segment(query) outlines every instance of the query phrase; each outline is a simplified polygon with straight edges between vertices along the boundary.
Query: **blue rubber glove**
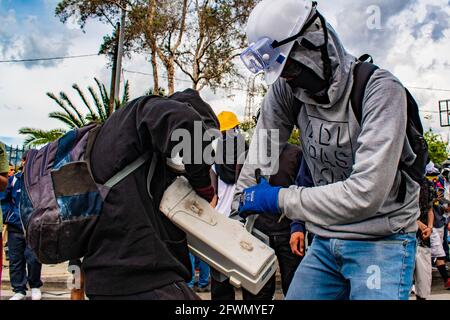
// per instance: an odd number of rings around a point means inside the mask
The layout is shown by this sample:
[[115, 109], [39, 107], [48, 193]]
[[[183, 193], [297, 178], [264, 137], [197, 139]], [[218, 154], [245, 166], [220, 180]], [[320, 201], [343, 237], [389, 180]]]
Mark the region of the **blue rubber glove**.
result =
[[274, 187], [269, 184], [266, 179], [262, 178], [259, 184], [246, 189], [244, 191], [241, 198], [239, 209], [239, 215], [245, 219], [249, 214], [271, 214], [276, 215], [280, 214], [280, 211], [278, 203], [278, 195], [281, 187]]

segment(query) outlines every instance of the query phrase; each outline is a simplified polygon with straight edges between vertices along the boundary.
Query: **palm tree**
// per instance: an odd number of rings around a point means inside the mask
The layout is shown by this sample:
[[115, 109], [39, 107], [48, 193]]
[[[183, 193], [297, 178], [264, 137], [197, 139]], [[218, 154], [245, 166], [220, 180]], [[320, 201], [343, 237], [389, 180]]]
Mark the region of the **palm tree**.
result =
[[97, 91], [91, 86], [87, 88], [90, 95], [90, 99], [88, 99], [82, 89], [75, 83], [72, 87], [82, 100], [84, 108], [88, 110], [86, 114], [79, 110], [65, 92], [60, 92], [59, 97], [52, 93], [48, 92], [47, 96], [57, 104], [61, 111], [55, 111], [50, 113], [48, 117], [61, 121], [68, 129], [53, 129], [47, 131], [28, 127], [19, 129], [19, 133], [27, 136], [25, 139], [25, 145], [28, 147], [36, 147], [44, 145], [57, 139], [64, 135], [68, 131], [83, 127], [93, 122], [100, 123], [104, 123], [111, 114], [129, 101], [129, 85], [128, 81], [125, 82], [123, 92], [122, 100], [116, 100], [114, 104], [113, 110], [110, 110], [110, 97], [105, 85], [101, 83], [98, 79], [94, 78]]
[[26, 147], [35, 148], [48, 143], [57, 139], [66, 133], [66, 129], [55, 129], [46, 131], [32, 128], [25, 127], [19, 130], [20, 134], [27, 135], [24, 142]]

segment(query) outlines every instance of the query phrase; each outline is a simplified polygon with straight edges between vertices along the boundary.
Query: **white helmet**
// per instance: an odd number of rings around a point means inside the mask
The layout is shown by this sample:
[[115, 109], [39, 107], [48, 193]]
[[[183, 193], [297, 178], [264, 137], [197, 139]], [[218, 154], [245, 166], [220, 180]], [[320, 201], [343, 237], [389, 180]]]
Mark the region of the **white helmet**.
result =
[[267, 84], [272, 84], [278, 79], [282, 72], [285, 64], [296, 39], [310, 16], [314, 6], [312, 0], [262, 0], [254, 9], [251, 13], [247, 25], [246, 32], [250, 47], [241, 54], [241, 59], [249, 70], [255, 74], [264, 71]]

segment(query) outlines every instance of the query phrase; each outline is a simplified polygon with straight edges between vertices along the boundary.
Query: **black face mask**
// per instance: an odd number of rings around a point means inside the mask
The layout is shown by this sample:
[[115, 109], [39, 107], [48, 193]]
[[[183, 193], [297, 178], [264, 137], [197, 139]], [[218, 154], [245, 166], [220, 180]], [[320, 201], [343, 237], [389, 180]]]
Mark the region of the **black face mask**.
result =
[[[300, 44], [302, 46], [309, 50], [320, 51], [323, 64], [324, 77], [327, 83], [331, 83], [332, 75], [332, 68], [328, 50], [329, 36], [325, 18], [317, 11], [312, 18], [303, 26], [299, 33], [281, 41], [275, 41], [271, 44], [273, 48], [277, 48], [290, 42], [294, 41], [304, 34], [307, 30], [310, 27], [319, 19], [322, 25], [324, 36], [325, 41], [323, 45], [316, 46], [305, 38], [303, 38]], [[313, 4], [314, 8], [318, 5], [314, 0]], [[309, 68], [303, 65], [305, 68]], [[289, 76], [284, 78], [290, 78]], [[289, 60], [293, 61], [292, 59]]]
[[295, 60], [289, 59], [290, 63], [286, 66], [281, 75], [282, 78], [291, 79], [286, 82], [294, 89], [297, 88], [301, 88], [306, 90], [313, 95], [315, 95], [327, 89], [329, 85], [327, 81], [320, 78], [312, 69], [301, 63]]

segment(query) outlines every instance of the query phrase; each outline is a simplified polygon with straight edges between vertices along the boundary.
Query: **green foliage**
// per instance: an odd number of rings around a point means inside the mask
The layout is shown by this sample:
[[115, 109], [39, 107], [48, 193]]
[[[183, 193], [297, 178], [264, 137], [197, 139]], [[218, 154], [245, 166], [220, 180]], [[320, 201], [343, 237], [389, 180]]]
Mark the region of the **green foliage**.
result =
[[[28, 136], [25, 139], [25, 145], [29, 147], [36, 147], [44, 145], [57, 139], [70, 130], [81, 128], [93, 122], [102, 123], [106, 121], [110, 115], [110, 97], [105, 85], [101, 83], [98, 79], [94, 78], [97, 90], [90, 86], [88, 89], [90, 96], [90, 100], [79, 86], [75, 83], [72, 87], [78, 95], [83, 103], [83, 107], [88, 111], [84, 114], [73, 102], [65, 92], [60, 92], [58, 97], [53, 93], [48, 92], [47, 96], [56, 103], [57, 106], [62, 110], [49, 113], [49, 118], [55, 119], [63, 123], [67, 129], [55, 129], [47, 131], [33, 128], [26, 127], [19, 130], [20, 134]], [[129, 101], [129, 92], [130, 88], [128, 82], [124, 83], [123, 96], [120, 101], [115, 101], [113, 113]]]
[[243, 132], [247, 132], [252, 129], [256, 126], [256, 122], [254, 121], [245, 121], [247, 122], [243, 122], [240, 124], [240, 128]]
[[200, 90], [206, 86], [214, 88], [225, 85], [230, 86], [239, 75], [234, 58], [238, 56], [246, 44], [245, 26], [250, 12], [256, 4], [255, 0], [202, 0], [191, 3], [187, 23], [185, 40], [179, 50], [175, 54], [175, 61], [181, 71], [191, 79], [194, 89]]
[[121, 9], [128, 1], [122, 0], [108, 0], [110, 1], [102, 0], [62, 0], [57, 5], [54, 14], [60, 18], [61, 22], [66, 23], [73, 17], [75, 17], [77, 22], [80, 26], [83, 29], [90, 18], [96, 18], [103, 22], [108, 22], [113, 24], [119, 20]]
[[66, 133], [66, 129], [55, 129], [46, 131], [38, 129], [25, 127], [20, 129], [19, 133], [23, 135], [27, 135], [24, 142], [25, 146], [31, 148], [35, 148], [46, 144], [56, 140], [61, 137]]
[[300, 145], [300, 131], [296, 128], [295, 128], [292, 133], [290, 138], [288, 142], [291, 144], [298, 145]]
[[166, 91], [165, 89], [160, 87], [158, 91], [159, 92], [155, 92], [153, 88], [151, 88], [144, 93], [144, 95], [148, 95], [147, 96], [151, 95], [155, 95], [163, 97], [165, 97], [167, 96]]
[[448, 159], [447, 145], [442, 139], [441, 135], [437, 134], [436, 134], [430, 129], [429, 131], [425, 133], [425, 138], [428, 144], [429, 150], [429, 154], [431, 161], [438, 165], [442, 164], [444, 161]]
[[[254, 121], [245, 121], [247, 122], [243, 122], [240, 124], [240, 128], [247, 140], [251, 140], [251, 135], [252, 137], [254, 129], [256, 126], [256, 122]], [[295, 127], [288, 141], [288, 143], [296, 145], [300, 145], [300, 131], [296, 128]]]
[[150, 54], [153, 74], [153, 88], [159, 88], [159, 69], [162, 65], [166, 70], [169, 95], [174, 92], [176, 67], [191, 79], [193, 89], [200, 90], [206, 86], [213, 88], [232, 84], [241, 77], [235, 63], [235, 59], [244, 47], [246, 42], [245, 27], [249, 14], [258, 1], [254, 0], [108, 0], [59, 0], [54, 14], [65, 24], [73, 17], [83, 30], [89, 19], [99, 20], [113, 26], [114, 30], [111, 35], [106, 35], [100, 49], [100, 53], [112, 58], [117, 46], [117, 34], [116, 23], [120, 20], [122, 8], [127, 7], [127, 16], [124, 39], [124, 53], [129, 56], [133, 53], [145, 53]]

